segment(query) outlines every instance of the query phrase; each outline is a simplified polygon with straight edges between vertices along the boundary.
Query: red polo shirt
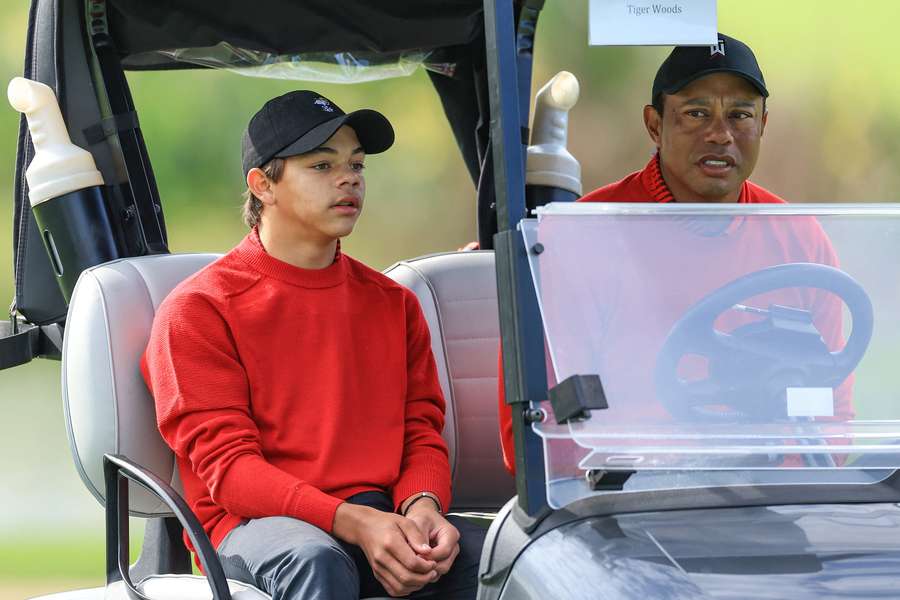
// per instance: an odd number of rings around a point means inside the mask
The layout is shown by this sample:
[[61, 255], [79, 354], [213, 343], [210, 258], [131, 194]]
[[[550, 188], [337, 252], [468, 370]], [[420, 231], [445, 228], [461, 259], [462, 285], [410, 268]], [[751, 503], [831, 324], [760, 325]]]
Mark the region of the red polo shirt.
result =
[[[616, 202], [639, 203], [666, 203], [676, 201], [663, 178], [659, 162], [659, 155], [655, 154], [643, 170], [632, 173], [620, 181], [606, 185], [587, 194], [577, 201], [582, 202]], [[738, 203], [786, 203], [786, 201], [750, 181], [746, 181], [742, 184]]]

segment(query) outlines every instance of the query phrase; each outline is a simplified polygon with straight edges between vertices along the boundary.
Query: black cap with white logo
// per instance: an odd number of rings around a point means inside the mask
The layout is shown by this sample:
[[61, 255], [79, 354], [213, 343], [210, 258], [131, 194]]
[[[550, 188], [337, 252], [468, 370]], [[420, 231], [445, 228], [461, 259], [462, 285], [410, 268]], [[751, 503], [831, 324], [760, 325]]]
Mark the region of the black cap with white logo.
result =
[[242, 138], [242, 163], [244, 177], [253, 167], [260, 167], [277, 157], [288, 157], [308, 152], [322, 145], [343, 125], [348, 125], [354, 130], [364, 151], [369, 155], [386, 151], [394, 143], [394, 131], [388, 119], [377, 111], [367, 109], [359, 110], [347, 114], [331, 101], [315, 92], [302, 90], [290, 92], [270, 100], [251, 118]]
[[748, 80], [765, 98], [769, 95], [760, 67], [752, 50], [744, 43], [728, 36], [719, 33], [717, 46], [677, 46], [659, 68], [653, 84], [652, 97], [653, 102], [663, 93], [674, 94], [695, 80], [710, 74], [720, 72], [729, 72]]

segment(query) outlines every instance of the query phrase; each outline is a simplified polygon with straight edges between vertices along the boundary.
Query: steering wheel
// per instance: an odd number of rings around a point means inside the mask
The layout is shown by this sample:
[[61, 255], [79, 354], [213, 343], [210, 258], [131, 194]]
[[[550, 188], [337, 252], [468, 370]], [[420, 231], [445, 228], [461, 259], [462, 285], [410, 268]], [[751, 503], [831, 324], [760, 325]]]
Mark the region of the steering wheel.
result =
[[[657, 397], [675, 418], [693, 422], [725, 422], [782, 419], [786, 417], [786, 387], [817, 387], [836, 388], [852, 373], [864, 354], [871, 338], [873, 327], [873, 311], [871, 301], [861, 285], [846, 273], [834, 267], [811, 263], [791, 263], [766, 268], [743, 276], [712, 292], [692, 306], [671, 329], [657, 358], [654, 376]], [[742, 300], [780, 289], [803, 287], [822, 289], [836, 294], [848, 306], [852, 319], [852, 332], [843, 349], [831, 353], [813, 323], [809, 311], [774, 305], [767, 310], [739, 307], [766, 316], [765, 320], [742, 326], [729, 333], [716, 330], [714, 324], [717, 318]], [[682, 380], [677, 373], [679, 363], [686, 355], [700, 355], [709, 361], [708, 379], [693, 381]]]

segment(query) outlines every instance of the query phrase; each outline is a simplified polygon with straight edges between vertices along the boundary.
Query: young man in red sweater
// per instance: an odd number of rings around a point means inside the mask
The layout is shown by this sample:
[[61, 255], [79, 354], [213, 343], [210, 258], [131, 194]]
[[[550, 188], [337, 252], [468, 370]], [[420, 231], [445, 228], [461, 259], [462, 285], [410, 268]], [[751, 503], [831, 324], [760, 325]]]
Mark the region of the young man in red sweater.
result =
[[346, 113], [316, 92], [296, 91], [268, 101], [250, 121], [242, 142], [243, 168], [249, 192], [244, 217], [252, 230], [235, 249], [177, 286], [157, 312], [142, 371], [155, 399], [160, 432], [175, 452], [186, 497], [218, 551], [227, 576], [259, 586], [275, 599], [352, 599], [376, 595], [474, 599], [483, 531], [461, 519], [442, 515], [450, 504], [450, 475], [447, 448], [441, 436], [445, 407], [430, 346], [429, 330], [417, 300], [410, 291], [341, 252], [339, 239], [351, 233], [362, 209], [365, 195], [364, 157], [390, 148], [395, 135], [386, 117], [370, 109]]
[[[761, 69], [751, 49], [740, 41], [720, 34], [716, 47], [676, 47], [659, 68], [652, 87], [651, 104], [643, 108], [643, 121], [656, 151], [644, 169], [585, 195], [578, 202], [692, 203], [786, 203], [783, 199], [748, 180], [756, 164], [768, 115], [766, 107], [767, 90]], [[643, 246], [643, 250], [654, 255], [658, 270], [683, 286], [692, 276], [701, 295], [742, 275], [782, 262], [811, 262], [835, 266], [839, 262], [828, 238], [814, 218], [783, 221], [766, 220], [742, 228], [740, 218], [733, 220], [702, 220], [685, 229], [677, 251], [668, 248], [653, 252], [653, 239]], [[670, 303], [663, 315], [637, 279], [643, 274], [608, 272], [609, 264], [599, 264], [591, 272], [592, 277], [611, 277], [624, 300], [607, 329], [591, 331], [608, 351], [603, 368], [616, 373], [630, 369], [646, 375], [622, 387], [640, 391], [646, 402], [655, 396], [652, 386], [653, 365], [666, 334], [688, 307]], [[785, 296], [782, 303], [812, 310], [816, 324], [832, 352], [843, 345], [840, 298], [818, 290], [805, 300]], [[691, 250], [705, 239], [720, 239], [734, 261], [726, 261], [716, 270], [699, 272], [684, 268], [690, 262]], [[501, 363], [499, 405], [502, 448], [507, 469], [514, 474], [515, 467], [510, 406], [505, 403]], [[853, 414], [850, 397], [852, 375], [835, 393], [838, 414], [847, 419]], [[652, 314], [659, 327], [640, 337], [640, 352], [627, 351], [636, 342], [633, 324]], [[645, 416], [649, 425], [654, 417], [667, 418], [661, 405], [648, 403]], [[610, 402], [629, 400], [628, 395], [616, 394]]]

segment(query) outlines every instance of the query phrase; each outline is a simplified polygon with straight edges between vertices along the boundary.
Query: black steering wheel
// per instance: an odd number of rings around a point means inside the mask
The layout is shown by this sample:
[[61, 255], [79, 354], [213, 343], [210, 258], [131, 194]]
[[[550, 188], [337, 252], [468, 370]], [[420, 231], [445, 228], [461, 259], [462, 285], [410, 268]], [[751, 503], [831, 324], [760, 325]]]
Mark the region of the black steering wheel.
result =
[[[743, 276], [712, 292], [692, 306], [671, 329], [658, 356], [654, 376], [657, 397], [675, 418], [693, 422], [768, 421], [787, 418], [785, 396], [787, 387], [819, 387], [836, 388], [852, 373], [864, 354], [871, 338], [873, 327], [873, 311], [871, 301], [861, 285], [843, 271], [833, 267], [811, 263], [791, 263], [766, 268]], [[768, 310], [739, 306], [740, 301], [779, 289], [804, 287], [822, 289], [836, 294], [848, 306], [852, 319], [852, 332], [843, 349], [831, 353], [812, 321], [810, 311], [773, 305]], [[729, 334], [715, 330], [714, 323], [721, 314], [733, 307], [766, 316], [763, 320], [739, 327]], [[709, 361], [709, 377], [698, 381], [684, 381], [677, 373], [679, 363], [686, 355], [700, 355]]]

